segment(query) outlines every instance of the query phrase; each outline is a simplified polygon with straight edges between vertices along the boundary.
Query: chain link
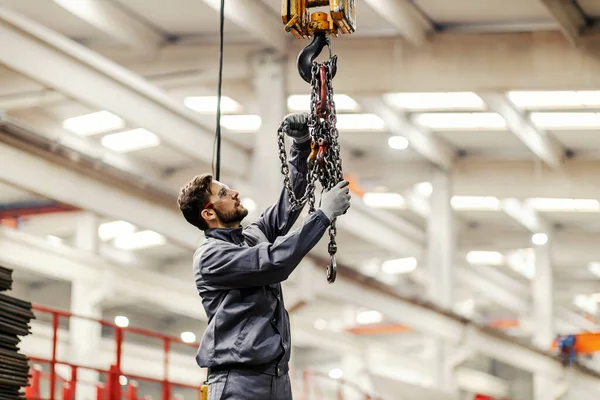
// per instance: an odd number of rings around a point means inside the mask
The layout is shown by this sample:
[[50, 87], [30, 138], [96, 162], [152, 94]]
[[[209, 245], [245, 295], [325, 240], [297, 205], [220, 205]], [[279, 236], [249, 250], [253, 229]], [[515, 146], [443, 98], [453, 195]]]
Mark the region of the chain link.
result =
[[[281, 172], [284, 177], [284, 184], [293, 210], [301, 209], [308, 201], [309, 213], [315, 212], [315, 193], [316, 183], [318, 179], [323, 191], [328, 191], [343, 179], [343, 175], [339, 141], [339, 133], [336, 126], [337, 118], [332, 81], [333, 77], [333, 71], [336, 67], [337, 57], [335, 55], [321, 64], [313, 62], [311, 73], [310, 113], [308, 119], [308, 125], [311, 138], [311, 146], [323, 156], [322, 163], [319, 159], [307, 160], [309, 170], [307, 178], [308, 182], [306, 189], [301, 197], [297, 198], [292, 188], [289, 173], [285, 143], [285, 134], [283, 130], [283, 123], [279, 126], [278, 135], [279, 156], [281, 163]], [[329, 229], [329, 237], [328, 252], [330, 256], [330, 264], [327, 268], [327, 279], [330, 284], [335, 281], [337, 265], [334, 257], [337, 251], [336, 236], [336, 221], [334, 218]], [[325, 104], [321, 104], [321, 68], [325, 69]], [[314, 156], [314, 150], [310, 153]]]

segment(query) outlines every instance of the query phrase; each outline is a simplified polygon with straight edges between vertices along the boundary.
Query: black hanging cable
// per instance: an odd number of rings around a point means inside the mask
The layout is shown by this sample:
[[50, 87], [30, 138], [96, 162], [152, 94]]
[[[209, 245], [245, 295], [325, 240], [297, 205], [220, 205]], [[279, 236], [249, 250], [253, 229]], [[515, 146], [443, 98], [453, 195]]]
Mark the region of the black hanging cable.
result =
[[[220, 167], [221, 145], [221, 103], [222, 81], [223, 57], [224, 26], [225, 21], [224, 10], [225, 0], [221, 0], [220, 17], [220, 40], [219, 63], [218, 86], [217, 104], [216, 119], [217, 117], [216, 126], [216, 133], [215, 137], [216, 151], [213, 148], [213, 175], [217, 181], [220, 179]], [[215, 160], [215, 155], [216, 157], [216, 163]]]

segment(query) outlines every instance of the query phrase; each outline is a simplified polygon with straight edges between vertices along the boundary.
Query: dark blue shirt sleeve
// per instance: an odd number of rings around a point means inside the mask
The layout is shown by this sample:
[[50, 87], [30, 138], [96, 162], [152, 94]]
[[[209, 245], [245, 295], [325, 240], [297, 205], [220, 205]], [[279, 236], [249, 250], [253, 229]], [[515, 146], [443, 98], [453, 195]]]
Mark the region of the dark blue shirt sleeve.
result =
[[263, 242], [251, 247], [247, 247], [221, 241], [209, 241], [199, 253], [199, 270], [205, 285], [213, 290], [233, 289], [268, 285], [285, 281], [307, 253], [317, 244], [329, 225], [329, 220], [321, 211], [317, 211], [306, 218], [300, 228], [284, 236], [277, 238], [273, 243]]

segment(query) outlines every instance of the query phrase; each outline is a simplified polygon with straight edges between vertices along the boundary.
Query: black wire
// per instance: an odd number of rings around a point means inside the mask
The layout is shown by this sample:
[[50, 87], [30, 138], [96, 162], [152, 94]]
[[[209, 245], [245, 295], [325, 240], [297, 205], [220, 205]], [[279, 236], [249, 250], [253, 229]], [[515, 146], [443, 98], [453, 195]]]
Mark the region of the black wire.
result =
[[[213, 147], [213, 175], [217, 181], [220, 179], [221, 138], [221, 103], [222, 81], [223, 59], [224, 24], [225, 20], [224, 12], [225, 0], [221, 0], [220, 17], [220, 39], [219, 62], [218, 87], [216, 122], [216, 136], [215, 134], [216, 152]], [[216, 163], [215, 160], [215, 153], [216, 155]]]

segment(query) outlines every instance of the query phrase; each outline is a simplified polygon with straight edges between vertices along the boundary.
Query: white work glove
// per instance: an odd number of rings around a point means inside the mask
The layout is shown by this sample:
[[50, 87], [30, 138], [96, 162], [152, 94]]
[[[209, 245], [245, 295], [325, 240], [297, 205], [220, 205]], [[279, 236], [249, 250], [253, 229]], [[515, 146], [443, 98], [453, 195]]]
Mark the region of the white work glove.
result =
[[332, 221], [339, 216], [346, 213], [346, 212], [350, 206], [350, 201], [351, 197], [348, 186], [349, 182], [344, 180], [340, 182], [328, 191], [324, 193], [321, 198], [321, 211], [327, 216], [330, 221]]
[[283, 128], [284, 132], [298, 144], [306, 142], [310, 139], [308, 123], [308, 113], [296, 113], [294, 114], [289, 114], [284, 118], [283, 123]]

